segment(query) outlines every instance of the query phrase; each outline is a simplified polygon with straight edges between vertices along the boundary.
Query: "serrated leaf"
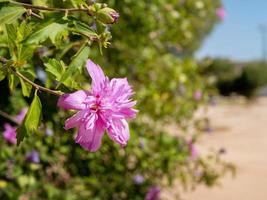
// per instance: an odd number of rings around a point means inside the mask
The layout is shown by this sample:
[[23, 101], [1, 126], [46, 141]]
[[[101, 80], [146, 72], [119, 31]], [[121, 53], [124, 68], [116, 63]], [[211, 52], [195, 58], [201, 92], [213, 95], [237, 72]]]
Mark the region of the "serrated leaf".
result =
[[83, 45], [78, 52], [74, 55], [70, 64], [66, 71], [63, 75], [60, 81], [63, 82], [65, 81], [70, 77], [77, 72], [77, 70], [81, 71], [82, 68], [85, 64], [87, 59], [88, 59], [90, 51], [90, 47], [87, 45]]
[[34, 132], [37, 131], [39, 122], [40, 120], [42, 107], [41, 102], [37, 94], [37, 92], [36, 90], [34, 97], [34, 98], [23, 121], [19, 128], [17, 130], [17, 145], [21, 144], [20, 143], [25, 137]]
[[21, 17], [26, 11], [27, 10], [23, 7], [17, 6], [5, 6], [0, 9], [0, 25], [3, 24], [11, 24]]
[[37, 28], [37, 32], [36, 30], [33, 34], [32, 33], [26, 41], [26, 43], [31, 44], [38, 44], [43, 42], [49, 38], [53, 44], [56, 44], [58, 39], [59, 41], [63, 35], [67, 33], [67, 24], [63, 24], [52, 22], [48, 22], [44, 24], [43, 24]]
[[79, 89], [79, 85], [74, 81], [72, 77], [68, 77], [66, 80], [62, 81], [61, 82], [62, 76], [65, 72], [66, 68], [64, 63], [55, 59], [51, 59], [46, 63], [45, 64], [46, 70], [53, 78], [67, 87], [71, 88], [72, 89]]
[[46, 62], [45, 64], [44, 64], [46, 68], [45, 70], [53, 76], [54, 76], [57, 81], [59, 81], [61, 79], [62, 75], [63, 74], [65, 70], [64, 65], [65, 64], [55, 59], [50, 59], [47, 64]]
[[34, 53], [35, 48], [34, 46], [18, 45], [17, 56], [18, 58], [16, 59], [22, 62], [26, 61], [31, 59]]
[[33, 24], [28, 23], [25, 21], [24, 21], [19, 25], [17, 33], [17, 40], [18, 42], [22, 42], [24, 40], [31, 34], [33, 26], [31, 25]]
[[10, 41], [10, 42], [15, 43], [17, 35], [17, 27], [13, 24], [5, 24], [7, 34], [8, 38]]

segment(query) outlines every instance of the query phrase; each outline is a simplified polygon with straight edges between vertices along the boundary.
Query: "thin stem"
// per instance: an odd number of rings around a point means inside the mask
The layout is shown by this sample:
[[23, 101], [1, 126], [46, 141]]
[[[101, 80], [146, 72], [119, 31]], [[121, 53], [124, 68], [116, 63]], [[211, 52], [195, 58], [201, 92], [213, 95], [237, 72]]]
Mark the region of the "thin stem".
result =
[[31, 16], [35, 17], [41, 20], [43, 19], [43, 17], [33, 12], [32, 9], [28, 9], [27, 12], [28, 15]]
[[1, 110], [0, 111], [0, 115], [5, 118], [9, 120], [18, 125], [19, 125], [19, 122], [13, 117]]
[[90, 16], [91, 14], [87, 8], [56, 8], [41, 6], [37, 6], [30, 4], [13, 1], [11, 1], [9, 2], [15, 5], [19, 5], [29, 9], [44, 10], [49, 11], [66, 12], [87, 12]]
[[87, 38], [91, 41], [97, 41], [95, 42], [99, 41], [99, 38], [96, 36], [89, 36], [86, 34], [80, 31], [76, 31], [75, 29], [70, 29], [71, 31], [86, 37]]
[[12, 66], [11, 68], [12, 72], [19, 77], [29, 84], [33, 86], [36, 90], [40, 90], [46, 92], [57, 96], [61, 96], [63, 93], [61, 91], [57, 91], [46, 88], [35, 83], [30, 80], [15, 69]]

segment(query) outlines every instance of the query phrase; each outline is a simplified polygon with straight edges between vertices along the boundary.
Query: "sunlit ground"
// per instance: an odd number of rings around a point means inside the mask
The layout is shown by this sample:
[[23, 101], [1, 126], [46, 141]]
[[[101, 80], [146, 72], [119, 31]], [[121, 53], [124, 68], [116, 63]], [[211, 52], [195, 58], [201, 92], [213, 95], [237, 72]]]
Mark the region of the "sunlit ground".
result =
[[[230, 175], [225, 177], [221, 180], [221, 184], [212, 188], [200, 187], [195, 191], [183, 195], [183, 199], [188, 200], [261, 200], [267, 200], [267, 158], [266, 154], [267, 150], [267, 97], [261, 97], [249, 103], [241, 99], [235, 100], [221, 100], [217, 106], [213, 107], [209, 107], [207, 114], [210, 118], [213, 131], [211, 134], [204, 135], [200, 140], [199, 145], [199, 150], [204, 153], [213, 148], [222, 147], [226, 149], [225, 159], [232, 162], [236, 165], [237, 171], [236, 177], [234, 178]], [[167, 191], [168, 195], [170, 199], [175, 199], [171, 193], [171, 191]], [[173, 189], [179, 188], [179, 186]]]

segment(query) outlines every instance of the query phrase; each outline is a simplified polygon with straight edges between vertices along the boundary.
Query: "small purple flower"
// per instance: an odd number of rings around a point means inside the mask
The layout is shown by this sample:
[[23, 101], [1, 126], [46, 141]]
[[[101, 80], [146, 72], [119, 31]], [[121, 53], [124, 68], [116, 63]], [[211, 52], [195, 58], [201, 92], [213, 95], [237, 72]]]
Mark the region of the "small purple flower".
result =
[[4, 126], [4, 130], [3, 135], [6, 141], [7, 141], [12, 144], [16, 144], [17, 141], [16, 136], [16, 127], [11, 126], [9, 123], [5, 123]]
[[135, 184], [137, 185], [141, 185], [144, 181], [144, 177], [140, 174], [136, 174], [138, 175], [135, 175], [133, 179]]
[[40, 163], [39, 152], [35, 150], [32, 150], [31, 152], [26, 155], [26, 160], [31, 163]]
[[52, 136], [54, 133], [52, 129], [50, 128], [46, 128], [45, 133], [46, 136]]
[[196, 90], [194, 93], [194, 99], [197, 101], [201, 100], [202, 96], [202, 92], [200, 90]]
[[147, 193], [145, 197], [145, 200], [159, 200], [160, 192], [161, 191], [159, 187], [155, 186], [154, 186], [150, 188]]
[[207, 134], [211, 134], [213, 131], [213, 130], [208, 124], [204, 129], [204, 130]]
[[217, 9], [216, 12], [217, 17], [222, 21], [224, 20], [226, 16], [226, 12], [224, 8], [222, 7], [221, 7]]
[[188, 146], [190, 154], [190, 159], [196, 159], [197, 158], [199, 154], [192, 140], [191, 139], [188, 143]]

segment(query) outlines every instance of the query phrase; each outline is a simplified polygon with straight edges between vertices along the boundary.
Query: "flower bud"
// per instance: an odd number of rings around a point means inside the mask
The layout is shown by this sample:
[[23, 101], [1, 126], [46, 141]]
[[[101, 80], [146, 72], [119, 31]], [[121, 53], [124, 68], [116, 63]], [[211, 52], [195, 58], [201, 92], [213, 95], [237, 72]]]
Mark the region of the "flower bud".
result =
[[99, 21], [105, 24], [113, 24], [117, 22], [119, 17], [119, 14], [113, 9], [106, 7], [98, 11], [96, 16]]

